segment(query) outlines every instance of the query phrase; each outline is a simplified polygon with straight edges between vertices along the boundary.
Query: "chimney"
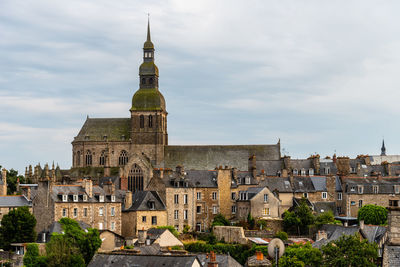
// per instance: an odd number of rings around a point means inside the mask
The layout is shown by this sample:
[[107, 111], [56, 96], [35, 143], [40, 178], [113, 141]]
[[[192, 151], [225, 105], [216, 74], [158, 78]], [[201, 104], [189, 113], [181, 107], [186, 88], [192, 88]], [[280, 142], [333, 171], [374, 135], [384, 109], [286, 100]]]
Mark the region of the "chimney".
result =
[[138, 230], [138, 242], [139, 246], [140, 246], [144, 245], [147, 237], [147, 231], [143, 229], [142, 230]]
[[176, 165], [176, 171], [179, 175], [183, 176], [184, 174], [184, 167], [182, 165], [178, 165], [177, 167]]
[[92, 198], [93, 196], [93, 184], [92, 180], [91, 180], [87, 178], [85, 178], [83, 182], [84, 184], [84, 188], [86, 193], [88, 194], [89, 198]]
[[235, 168], [232, 168], [232, 176], [234, 180], [237, 180], [237, 175], [238, 171], [237, 173], [237, 168], [233, 167]]
[[257, 175], [256, 159], [256, 157], [257, 156], [253, 155], [248, 159], [250, 160], [249, 165], [249, 170], [252, 174], [255, 179]]
[[129, 209], [132, 205], [132, 192], [130, 191], [126, 191], [125, 200], [125, 209]]
[[380, 172], [378, 172], [377, 177], [378, 181], [382, 181], [382, 176]]
[[263, 261], [264, 257], [263, 253], [260, 251], [256, 251], [256, 257], [257, 261]]
[[348, 227], [348, 221], [345, 221], [344, 223], [344, 227]]
[[2, 194], [4, 195], [7, 195], [7, 171], [4, 167], [2, 170], [2, 177], [3, 185], [2, 192], [3, 190]]
[[384, 166], [385, 172], [387, 176], [392, 176], [391, 168], [391, 164], [386, 161], [382, 162], [382, 165]]
[[316, 241], [318, 241], [323, 239], [327, 239], [327, 235], [326, 231], [322, 230], [319, 230], [317, 233], [316, 237]]
[[290, 170], [291, 168], [291, 157], [289, 156], [285, 156], [283, 157], [284, 167], [285, 169]]
[[159, 178], [162, 179], [163, 179], [164, 175], [164, 170], [165, 169], [161, 168], [159, 170]]
[[337, 157], [335, 153], [332, 158], [334, 164], [335, 163], [337, 162]]
[[208, 263], [208, 267], [218, 267], [218, 262], [216, 260], [216, 256], [214, 252], [215, 251], [211, 251], [210, 260]]
[[290, 174], [289, 177], [290, 184], [293, 189], [294, 187], [294, 179], [293, 174]]
[[103, 188], [106, 193], [106, 194], [113, 195], [115, 191], [115, 187], [114, 182], [113, 184], [110, 178], [108, 181], [104, 182], [103, 187]]
[[362, 231], [364, 228], [364, 220], [360, 220], [359, 223], [359, 227]]
[[282, 169], [282, 174], [280, 175], [284, 178], [287, 178], [288, 176], [288, 170], [286, 169]]

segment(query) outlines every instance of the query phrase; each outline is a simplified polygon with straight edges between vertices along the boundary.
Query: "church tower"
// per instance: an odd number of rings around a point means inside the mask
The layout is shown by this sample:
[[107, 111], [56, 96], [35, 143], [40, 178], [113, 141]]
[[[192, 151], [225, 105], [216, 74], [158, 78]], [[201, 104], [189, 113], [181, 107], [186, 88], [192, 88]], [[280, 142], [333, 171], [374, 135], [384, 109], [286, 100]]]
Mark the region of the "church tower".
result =
[[154, 45], [151, 40], [150, 30], [150, 26], [148, 21], [147, 34], [147, 38], [143, 48], [143, 62], [140, 66], [139, 71], [139, 90], [136, 91], [132, 99], [132, 106], [130, 110], [131, 114], [131, 136], [132, 144], [136, 147], [136, 151], [140, 151], [149, 157], [154, 165], [160, 165], [163, 160], [164, 146], [168, 145], [167, 122], [167, 114], [165, 100], [159, 89], [159, 73], [154, 61]]

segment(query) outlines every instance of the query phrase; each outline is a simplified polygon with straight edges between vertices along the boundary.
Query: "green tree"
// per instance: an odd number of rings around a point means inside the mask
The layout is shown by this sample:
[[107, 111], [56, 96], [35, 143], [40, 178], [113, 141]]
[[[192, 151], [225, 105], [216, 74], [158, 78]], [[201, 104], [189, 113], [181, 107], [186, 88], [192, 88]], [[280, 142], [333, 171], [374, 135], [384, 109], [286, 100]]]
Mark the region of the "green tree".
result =
[[168, 225], [166, 226], [158, 226], [155, 228], [160, 229], [168, 229], [174, 236], [178, 238], [179, 237], [179, 233], [178, 232], [175, 228], [176, 227]]
[[29, 267], [46, 267], [47, 265], [47, 260], [45, 256], [40, 256], [39, 251], [38, 245], [34, 243], [31, 243], [27, 245], [27, 250], [24, 256], [23, 260], [24, 266]]
[[388, 211], [387, 209], [381, 206], [374, 205], [370, 204], [368, 204], [359, 209], [358, 214], [358, 219], [359, 221], [363, 220], [367, 224], [379, 225], [383, 225], [387, 223]]
[[285, 211], [283, 215], [284, 217], [283, 225], [286, 232], [287, 231], [292, 232], [292, 233], [297, 231], [297, 234], [307, 234], [308, 232], [308, 227], [314, 223], [314, 217], [311, 209], [307, 204], [305, 200], [306, 199], [302, 199], [299, 206], [295, 207], [294, 211], [290, 212], [291, 211]]
[[8, 214], [4, 215], [1, 221], [0, 232], [0, 245], [2, 249], [9, 250], [10, 248], [10, 243], [26, 243], [35, 241], [36, 235], [34, 229], [36, 225], [36, 220], [34, 216], [29, 211], [28, 207], [20, 207], [10, 211]]
[[349, 236], [345, 235], [339, 238], [338, 240], [330, 242], [326, 245], [322, 247], [322, 251], [324, 256], [323, 262], [324, 266], [331, 267], [349, 267], [364, 266], [366, 267], [371, 266], [376, 266], [376, 261], [378, 256], [377, 249], [377, 245], [374, 243], [370, 243], [366, 240], [360, 241], [359, 233], [355, 235]]
[[295, 244], [287, 247], [284, 255], [279, 261], [279, 266], [291, 266], [289, 265], [281, 265], [281, 259], [282, 259], [283, 262], [288, 262], [288, 259], [295, 259], [295, 260], [300, 262], [305, 266], [312, 266], [317, 267], [322, 265], [322, 254], [320, 250], [316, 248], [313, 248], [309, 242], [305, 244]]
[[14, 170], [15, 169], [11, 169], [7, 171], [7, 194], [10, 195], [14, 194], [17, 190], [17, 184], [19, 178], [20, 182], [21, 183], [25, 183], [25, 177], [21, 175], [18, 175], [18, 171]]
[[217, 214], [214, 218], [212, 223], [212, 227], [215, 226], [229, 226], [230, 224], [229, 220], [225, 218], [222, 214], [218, 213], [220, 214]]
[[305, 267], [305, 264], [296, 257], [297, 256], [292, 257], [282, 256], [279, 260], [279, 266], [282, 267]]
[[252, 215], [251, 216], [250, 212], [248, 213], [247, 222], [249, 226], [249, 229], [253, 230], [255, 227], [256, 222]]
[[316, 216], [315, 220], [315, 224], [317, 228], [320, 228], [322, 225], [327, 224], [335, 224], [339, 221], [335, 220], [335, 219], [332, 211], [327, 211], [322, 213], [317, 216]]
[[284, 241], [284, 240], [288, 240], [288, 234], [286, 232], [282, 231], [278, 231], [275, 235], [275, 236], [273, 237], [278, 238]]

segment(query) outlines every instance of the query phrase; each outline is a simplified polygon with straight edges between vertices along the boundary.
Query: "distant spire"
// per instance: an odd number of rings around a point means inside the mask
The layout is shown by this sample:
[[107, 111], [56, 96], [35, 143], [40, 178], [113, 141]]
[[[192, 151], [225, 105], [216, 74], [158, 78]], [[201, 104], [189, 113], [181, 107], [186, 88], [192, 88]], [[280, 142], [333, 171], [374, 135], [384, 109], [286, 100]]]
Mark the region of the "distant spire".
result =
[[151, 42], [150, 28], [150, 24], [149, 19], [150, 14], [148, 12], [148, 20], [147, 35], [147, 42]]
[[382, 142], [381, 152], [381, 156], [386, 156], [386, 150], [384, 140], [384, 138]]

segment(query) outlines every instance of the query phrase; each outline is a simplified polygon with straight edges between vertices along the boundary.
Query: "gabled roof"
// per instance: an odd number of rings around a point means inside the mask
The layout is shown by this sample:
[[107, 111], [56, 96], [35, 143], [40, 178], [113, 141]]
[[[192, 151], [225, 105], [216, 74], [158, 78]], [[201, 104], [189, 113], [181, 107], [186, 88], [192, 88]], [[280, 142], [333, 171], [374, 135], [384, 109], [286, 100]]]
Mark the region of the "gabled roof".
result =
[[0, 196], [0, 207], [20, 207], [27, 206], [31, 207], [32, 206], [32, 202], [27, 199], [24, 195], [18, 195], [14, 196]]
[[294, 192], [314, 192], [316, 191], [313, 184], [312, 179], [311, 181], [310, 177], [297, 176], [295, 177], [294, 178]]
[[[74, 139], [74, 141], [103, 141], [104, 136], [106, 136], [108, 141], [120, 141], [129, 140], [130, 136], [131, 118], [87, 118], [79, 133]], [[124, 135], [125, 139], [122, 138]]]
[[262, 187], [267, 186], [270, 190], [271, 192], [276, 191], [280, 192], [281, 193], [292, 193], [292, 188], [290, 183], [289, 178], [277, 177], [268, 177], [264, 179], [266, 180], [260, 182], [259, 186]]
[[[124, 211], [147, 211], [152, 210], [161, 211], [166, 210], [166, 208], [160, 197], [156, 191], [138, 191], [134, 193], [132, 202], [132, 206]], [[154, 202], [154, 209], [150, 207], [150, 202]]]
[[[242, 267], [242, 265], [229, 255], [225, 254], [215, 254], [216, 258], [216, 262], [218, 262], [218, 267]], [[207, 266], [207, 265], [210, 260], [210, 256], [204, 253], [200, 253], [202, 254], [196, 254], [202, 265], [200, 266]]]
[[326, 177], [324, 176], [314, 176], [310, 177], [311, 180], [315, 191], [320, 192], [326, 192], [327, 190]]

